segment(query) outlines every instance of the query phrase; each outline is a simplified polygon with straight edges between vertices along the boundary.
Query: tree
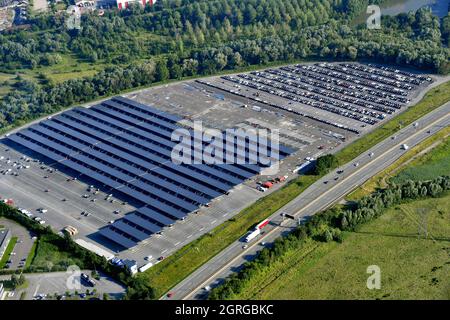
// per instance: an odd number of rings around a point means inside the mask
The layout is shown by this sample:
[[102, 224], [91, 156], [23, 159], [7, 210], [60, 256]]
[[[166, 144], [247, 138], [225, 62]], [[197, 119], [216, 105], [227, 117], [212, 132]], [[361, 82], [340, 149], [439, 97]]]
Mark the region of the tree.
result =
[[170, 74], [168, 68], [167, 69], [167, 64], [165, 60], [158, 60], [155, 67], [155, 77], [156, 81], [164, 81], [168, 79]]
[[127, 300], [151, 300], [155, 298], [155, 293], [153, 288], [148, 284], [144, 278], [143, 278], [135, 277], [137, 278], [133, 278], [130, 284], [127, 288], [126, 294], [124, 298]]
[[345, 215], [346, 214], [343, 214], [341, 220], [340, 225], [342, 230], [346, 230], [349, 224]]
[[329, 155], [322, 156], [317, 159], [315, 163], [315, 167], [314, 172], [317, 175], [323, 175], [329, 172], [329, 170], [338, 166], [338, 161], [336, 157], [334, 155], [328, 154]]

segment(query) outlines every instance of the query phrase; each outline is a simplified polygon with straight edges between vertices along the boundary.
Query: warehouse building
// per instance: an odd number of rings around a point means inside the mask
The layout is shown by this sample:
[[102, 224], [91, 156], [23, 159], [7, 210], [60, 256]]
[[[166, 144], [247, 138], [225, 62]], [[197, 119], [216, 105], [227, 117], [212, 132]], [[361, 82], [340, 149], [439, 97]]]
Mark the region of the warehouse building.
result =
[[5, 252], [11, 238], [11, 234], [9, 229], [3, 229], [1, 230], [0, 231], [0, 260], [3, 256], [3, 255]]
[[[84, 177], [95, 180], [113, 195], [136, 203], [136, 210], [111, 224], [99, 230], [101, 235], [125, 248], [129, 248], [172, 225], [178, 220], [183, 220], [189, 213], [194, 212], [203, 206], [208, 206], [212, 199], [228, 193], [235, 186], [258, 174], [271, 165], [258, 163], [206, 164], [187, 163], [175, 164], [172, 158], [172, 151], [177, 143], [172, 140], [172, 134], [176, 129], [192, 130], [182, 127], [179, 123], [183, 118], [122, 97], [116, 97], [89, 108], [78, 107], [38, 123], [9, 136], [11, 141], [42, 155]], [[244, 159], [251, 159], [254, 150], [248, 142], [244, 149], [235, 140], [231, 150], [223, 148], [222, 152], [227, 153], [232, 152], [236, 158], [241, 157], [244, 151]], [[277, 161], [289, 155], [295, 150], [282, 146], [276, 146]], [[264, 142], [271, 153], [275, 150], [269, 142]], [[263, 142], [258, 141], [257, 148]]]

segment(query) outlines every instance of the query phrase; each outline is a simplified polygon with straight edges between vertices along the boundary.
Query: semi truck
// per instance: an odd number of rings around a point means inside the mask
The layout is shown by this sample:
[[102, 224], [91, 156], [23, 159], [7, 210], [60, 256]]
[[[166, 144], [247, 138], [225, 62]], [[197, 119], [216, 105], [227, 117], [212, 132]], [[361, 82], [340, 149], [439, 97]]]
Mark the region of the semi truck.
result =
[[259, 235], [260, 235], [261, 231], [260, 229], [255, 229], [251, 231], [247, 234], [247, 235], [245, 239], [245, 242], [249, 242], [255, 238]]
[[247, 234], [245, 238], [245, 242], [249, 242], [261, 234], [261, 230], [269, 223], [269, 219], [266, 219], [256, 225], [254, 229], [253, 229]]
[[269, 219], [266, 219], [261, 222], [257, 224], [255, 228], [260, 230], [261, 229], [265, 227], [269, 222]]

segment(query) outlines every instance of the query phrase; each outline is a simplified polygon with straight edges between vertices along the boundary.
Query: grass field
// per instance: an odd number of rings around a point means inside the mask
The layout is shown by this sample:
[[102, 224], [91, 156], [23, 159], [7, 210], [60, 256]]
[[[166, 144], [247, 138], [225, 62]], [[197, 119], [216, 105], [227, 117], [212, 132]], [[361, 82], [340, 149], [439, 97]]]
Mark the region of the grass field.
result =
[[24, 269], [26, 269], [31, 266], [31, 264], [36, 254], [36, 252], [38, 241], [34, 241], [29, 253], [26, 260], [24, 267]]
[[18, 239], [17, 237], [12, 237], [6, 248], [1, 260], [0, 261], [0, 270], [4, 268], [6, 264], [10, 257], [11, 252], [13, 251]]
[[[162, 295], [246, 232], [251, 226], [270, 215], [293, 199], [318, 179], [318, 176], [305, 176], [293, 181], [290, 185], [261, 199], [241, 212], [233, 219], [217, 227], [209, 233], [190, 243], [175, 253], [145, 272], [138, 275], [147, 279], [154, 289], [158, 297]], [[336, 155], [340, 163], [345, 163], [394, 133], [400, 128], [400, 122], [403, 126], [413, 122], [420, 117], [450, 100], [450, 81], [433, 89], [417, 104], [411, 107], [403, 113], [369, 134], [368, 138], [364, 137], [347, 146]]]
[[33, 69], [18, 69], [14, 70], [14, 73], [4, 73], [0, 72], [0, 97], [10, 92], [13, 88], [13, 86], [16, 82], [16, 76], [19, 75], [24, 79], [33, 80], [39, 82], [41, 81], [41, 75], [44, 75], [48, 79], [55, 83], [59, 83], [67, 80], [80, 78], [88, 76], [92, 76], [98, 72], [106, 68], [109, 65], [99, 61], [95, 63], [84, 61], [71, 54], [60, 54], [61, 58], [60, 62], [54, 65], [50, 66], [41, 65]]
[[[379, 218], [363, 226], [358, 232], [346, 233], [343, 243], [320, 243], [309, 240], [298, 250], [292, 250], [279, 261], [255, 276], [247, 283], [243, 292], [231, 298], [238, 299], [450, 299], [450, 220], [450, 193], [441, 198], [421, 200], [403, 204], [389, 210]], [[366, 282], [369, 275], [366, 271], [369, 265], [378, 265], [381, 269], [381, 290], [367, 290]], [[423, 235], [418, 239], [418, 225], [422, 212], [427, 212], [428, 239]]]
[[385, 188], [388, 182], [403, 183], [410, 179], [415, 180], [424, 180], [431, 179], [440, 175], [450, 175], [450, 126], [440, 131], [436, 134], [423, 141], [423, 142], [411, 149], [386, 169], [371, 178], [362, 186], [358, 188], [346, 197], [347, 200], [355, 200], [374, 191], [378, 188]]
[[[71, 265], [83, 266], [82, 261], [72, 257], [69, 253], [65, 252], [59, 250], [58, 247], [48, 241], [46, 236], [41, 236], [38, 241], [36, 249], [35, 247], [36, 252], [31, 262], [30, 266], [35, 269], [38, 269], [42, 271], [50, 271], [54, 268], [58, 268], [58, 270], [62, 270], [66, 268]], [[26, 262], [28, 264], [28, 257]]]
[[10, 74], [0, 72], [0, 96], [2, 96], [6, 94], [12, 89], [12, 85], [15, 81], [14, 80], [15, 76]]
[[[420, 158], [413, 160], [410, 165], [393, 178], [389, 180], [396, 183], [403, 183], [408, 180], [427, 180], [439, 175], [450, 175], [450, 139], [448, 136], [443, 143], [436, 147], [436, 149]], [[450, 131], [449, 127], [447, 131]]]

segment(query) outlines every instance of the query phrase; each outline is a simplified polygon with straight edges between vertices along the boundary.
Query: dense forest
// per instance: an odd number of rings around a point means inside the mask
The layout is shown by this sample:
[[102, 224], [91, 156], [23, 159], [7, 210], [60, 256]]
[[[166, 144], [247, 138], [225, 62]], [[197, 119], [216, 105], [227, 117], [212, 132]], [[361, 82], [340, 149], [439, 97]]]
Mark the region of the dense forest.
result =
[[83, 15], [81, 30], [68, 30], [65, 26], [65, 15], [40, 15], [31, 22], [29, 30], [18, 30], [0, 35], [0, 72], [13, 73], [19, 69], [33, 70], [39, 66], [57, 65], [65, 54], [73, 54], [81, 61], [106, 64], [105, 69], [90, 77], [78, 78], [56, 83], [42, 74], [38, 80], [15, 78], [15, 89], [3, 97], [0, 107], [0, 128], [20, 123], [74, 104], [89, 101], [105, 95], [117, 94], [121, 91], [166, 80], [199, 75], [207, 75], [252, 65], [263, 65], [268, 63], [306, 59], [370, 59], [424, 68], [435, 72], [448, 73], [450, 68], [448, 47], [450, 28], [449, 17], [441, 21], [425, 9], [393, 17], [384, 17], [382, 30], [369, 30], [362, 26], [353, 26], [351, 19], [367, 6], [368, 0], [182, 0], [160, 0], [152, 7], [135, 6], [123, 11], [108, 11], [101, 17], [94, 14]]

